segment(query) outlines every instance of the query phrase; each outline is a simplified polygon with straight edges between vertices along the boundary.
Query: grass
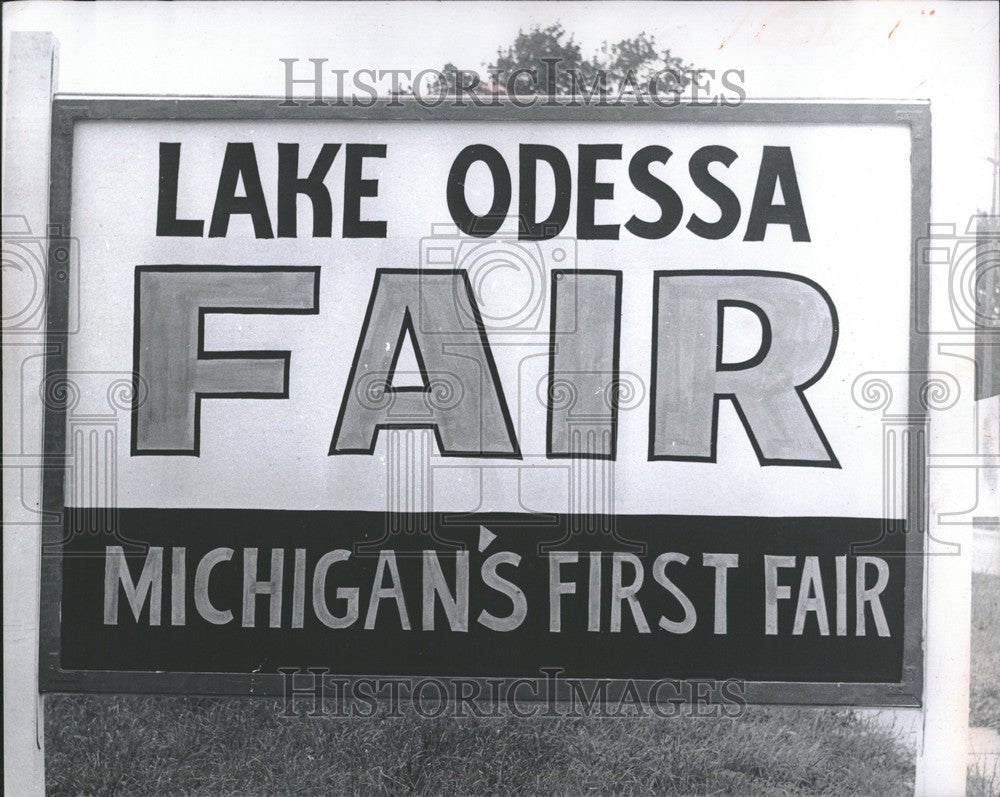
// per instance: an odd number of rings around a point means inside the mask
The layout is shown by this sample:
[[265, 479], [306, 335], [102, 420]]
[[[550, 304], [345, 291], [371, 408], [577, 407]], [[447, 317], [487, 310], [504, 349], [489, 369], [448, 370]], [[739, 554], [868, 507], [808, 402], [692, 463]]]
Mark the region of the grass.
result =
[[970, 682], [970, 725], [978, 727], [990, 727], [1000, 731], [1000, 576], [974, 573], [972, 589], [972, 631], [971, 654], [973, 664]]
[[[970, 678], [970, 726], [992, 728], [1000, 732], [1000, 576], [973, 573], [972, 594], [972, 625], [971, 652], [972, 666]], [[992, 764], [980, 759], [969, 771], [967, 797], [998, 797], [1000, 793], [1000, 764]]]
[[282, 718], [276, 700], [66, 696], [46, 700], [48, 793], [102, 795], [196, 794], [228, 795], [317, 794], [549, 795], [818, 794], [910, 794], [913, 786], [913, 755], [888, 731], [845, 710], [751, 708], [741, 720], [682, 717], [669, 719], [471, 718], [427, 720], [407, 711], [403, 718], [378, 717], [374, 719]]
[[966, 797], [998, 797], [1000, 793], [1000, 766], [993, 766], [980, 761], [973, 766], [969, 768], [967, 786]]

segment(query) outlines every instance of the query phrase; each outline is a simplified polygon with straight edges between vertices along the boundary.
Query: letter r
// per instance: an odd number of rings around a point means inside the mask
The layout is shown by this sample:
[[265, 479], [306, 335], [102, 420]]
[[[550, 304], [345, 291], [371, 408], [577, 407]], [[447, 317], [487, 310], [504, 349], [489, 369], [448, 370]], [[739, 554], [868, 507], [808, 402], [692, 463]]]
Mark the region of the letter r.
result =
[[[838, 334], [838, 317], [831, 298], [817, 283], [799, 276], [776, 271], [659, 271], [654, 274], [653, 353], [649, 459], [716, 462], [719, 401], [731, 399], [761, 465], [841, 467], [803, 392], [823, 376], [833, 358]], [[761, 323], [761, 343], [755, 356], [738, 363], [722, 362], [725, 308], [741, 307], [754, 313]]]

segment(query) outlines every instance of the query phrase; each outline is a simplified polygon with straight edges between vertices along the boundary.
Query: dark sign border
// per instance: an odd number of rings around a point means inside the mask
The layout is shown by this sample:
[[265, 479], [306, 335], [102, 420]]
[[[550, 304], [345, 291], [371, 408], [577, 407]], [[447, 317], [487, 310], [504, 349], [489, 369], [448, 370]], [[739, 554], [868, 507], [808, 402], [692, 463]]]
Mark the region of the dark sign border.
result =
[[[929, 270], [920, 260], [920, 239], [927, 234], [930, 217], [931, 163], [931, 119], [929, 102], [851, 101], [748, 101], [735, 106], [717, 102], [660, 107], [654, 104], [572, 105], [541, 104], [526, 108], [505, 103], [426, 106], [412, 100], [380, 100], [369, 106], [288, 104], [280, 98], [155, 97], [60, 95], [53, 100], [50, 184], [46, 380], [66, 371], [69, 307], [69, 282], [52, 241], [70, 236], [73, 146], [76, 122], [91, 120], [132, 121], [208, 120], [493, 121], [570, 122], [574, 121], [769, 124], [907, 125], [911, 149], [911, 331], [909, 357], [909, 423], [923, 430], [927, 410], [918, 400], [928, 361], [928, 344]], [[48, 463], [43, 476], [43, 527], [39, 669], [40, 692], [58, 692], [284, 696], [287, 677], [280, 673], [198, 673], [68, 670], [60, 666], [62, 563], [59, 549], [63, 536], [66, 424], [66, 404], [56, 397], [46, 403], [44, 418], [44, 453]], [[926, 453], [922, 443], [911, 447], [907, 477], [908, 493], [906, 555], [912, 564], [905, 569], [903, 678], [897, 683], [745, 681], [744, 696], [748, 703], [920, 707], [923, 700], [923, 587], [926, 480]], [[623, 695], [628, 681], [609, 681], [608, 696], [614, 700]], [[569, 698], [567, 683], [558, 682], [555, 699]], [[482, 694], [490, 694], [486, 677], [472, 677], [483, 689]], [[725, 699], [717, 686], [709, 686], [711, 700]], [[582, 682], [589, 689], [602, 682], [593, 678]], [[349, 683], [362, 677], [345, 677]], [[636, 681], [637, 686], [656, 682]]]

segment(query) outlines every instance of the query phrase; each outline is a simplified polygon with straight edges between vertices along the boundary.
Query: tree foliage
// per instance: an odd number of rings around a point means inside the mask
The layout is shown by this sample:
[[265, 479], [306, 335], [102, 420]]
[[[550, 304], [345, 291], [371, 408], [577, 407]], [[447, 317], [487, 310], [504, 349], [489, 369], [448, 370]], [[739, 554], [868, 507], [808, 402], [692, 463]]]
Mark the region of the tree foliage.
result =
[[657, 91], [680, 93], [690, 82], [694, 67], [673, 54], [669, 48], [661, 49], [652, 35], [641, 32], [636, 36], [613, 43], [606, 42], [589, 57], [585, 57], [579, 43], [557, 22], [545, 27], [537, 26], [520, 31], [512, 43], [498, 49], [495, 59], [488, 65], [484, 81], [477, 70], [459, 69], [449, 62], [442, 71], [442, 78], [432, 82], [431, 91], [454, 93], [458, 88], [478, 94], [559, 95], [600, 94], [614, 96], [630, 93], [647, 94], [654, 79]]

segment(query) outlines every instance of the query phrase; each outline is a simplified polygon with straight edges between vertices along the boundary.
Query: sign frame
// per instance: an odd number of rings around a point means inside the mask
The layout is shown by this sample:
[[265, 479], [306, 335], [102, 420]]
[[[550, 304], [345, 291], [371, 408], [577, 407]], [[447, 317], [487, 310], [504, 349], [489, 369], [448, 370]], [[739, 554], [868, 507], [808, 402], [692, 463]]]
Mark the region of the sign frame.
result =
[[[902, 678], [896, 683], [745, 681], [744, 698], [754, 704], [921, 707], [923, 698], [925, 534], [927, 530], [926, 408], [919, 399], [928, 361], [929, 273], [919, 243], [929, 227], [931, 190], [931, 116], [929, 102], [892, 101], [764, 100], [729, 105], [718, 101], [662, 107], [654, 104], [572, 105], [542, 103], [526, 108], [505, 103], [426, 106], [411, 99], [381, 99], [366, 108], [343, 104], [315, 106], [302, 99], [293, 105], [276, 97], [155, 97], [59, 94], [52, 101], [45, 385], [54, 375], [66, 374], [69, 310], [69, 279], [55, 242], [71, 235], [71, 196], [75, 123], [88, 120], [133, 121], [421, 121], [441, 121], [642, 122], [756, 124], [906, 125], [909, 131], [911, 176], [911, 239], [909, 379], [908, 421], [918, 429], [907, 462], [907, 515]], [[283, 673], [172, 672], [62, 669], [60, 657], [63, 528], [67, 407], [63, 397], [47, 396], [44, 417], [44, 448], [39, 675], [41, 692], [285, 696], [289, 678]], [[588, 690], [606, 682], [610, 700], [622, 696], [627, 681], [609, 679], [581, 679]], [[568, 684], [556, 681], [556, 696], [541, 694], [538, 699], [568, 699]], [[488, 682], [519, 680], [469, 676], [489, 694]], [[708, 700], [720, 700], [719, 684], [709, 684]], [[365, 676], [336, 676], [350, 684]], [[656, 682], [635, 680], [637, 686]]]

